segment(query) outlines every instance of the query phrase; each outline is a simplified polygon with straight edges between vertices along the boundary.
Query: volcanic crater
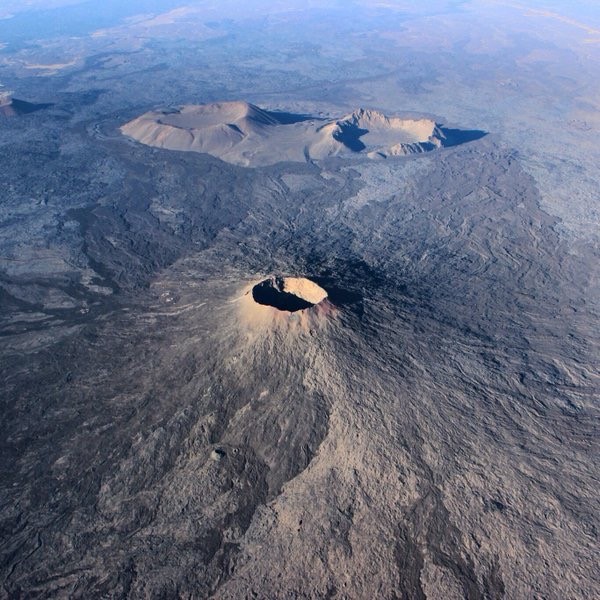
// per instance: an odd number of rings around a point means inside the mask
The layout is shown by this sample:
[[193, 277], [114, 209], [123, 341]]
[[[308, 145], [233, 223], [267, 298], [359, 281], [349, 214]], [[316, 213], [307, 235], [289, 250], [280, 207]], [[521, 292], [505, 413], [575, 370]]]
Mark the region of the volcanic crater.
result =
[[199, 104], [148, 112], [122, 126], [120, 130], [125, 135], [145, 145], [171, 150], [206, 153], [230, 163], [248, 167], [266, 166], [285, 161], [308, 162], [335, 156], [365, 155], [371, 158], [384, 158], [422, 153], [475, 140], [485, 135], [484, 131], [448, 129], [429, 117], [389, 116], [375, 110], [361, 108], [339, 118], [328, 118], [266, 110], [243, 101]]
[[252, 289], [252, 296], [254, 301], [259, 304], [273, 307], [280, 311], [295, 312], [311, 308], [326, 299], [328, 295], [326, 291], [315, 283], [308, 279], [299, 277], [271, 277], [255, 285]]

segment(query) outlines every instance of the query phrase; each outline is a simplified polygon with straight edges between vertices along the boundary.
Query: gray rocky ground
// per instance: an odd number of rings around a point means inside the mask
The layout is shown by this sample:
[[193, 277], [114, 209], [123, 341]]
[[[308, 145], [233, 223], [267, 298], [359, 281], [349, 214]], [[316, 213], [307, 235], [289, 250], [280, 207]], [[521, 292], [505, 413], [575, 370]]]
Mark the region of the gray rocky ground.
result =
[[[295, 38], [276, 38], [271, 23], [253, 24], [243, 36], [235, 21], [209, 27], [233, 30], [224, 42], [207, 35], [205, 53], [193, 59], [188, 44], [168, 39], [149, 43], [126, 57], [122, 48], [86, 56], [84, 65], [43, 77], [26, 73], [12, 61], [35, 49], [5, 49], [1, 80], [13, 89], [21, 85], [21, 98], [52, 107], [0, 121], [0, 594], [7, 598], [592, 598], [600, 595], [598, 564], [598, 243], [592, 225], [596, 209], [591, 133], [577, 133], [586, 152], [578, 163], [570, 132], [563, 135], [564, 154], [543, 137], [519, 145], [519, 118], [511, 121], [498, 102], [485, 118], [450, 125], [486, 129], [483, 139], [417, 156], [373, 160], [332, 158], [314, 164], [282, 163], [256, 170], [233, 166], [206, 155], [157, 150], [123, 139], [117, 128], [155, 105], [186, 102], [188, 86], [210, 76], [197, 65], [218, 64], [223, 51], [232, 46], [248, 63], [225, 65], [203, 100], [244, 98], [244, 88], [255, 73], [256, 97], [251, 102], [287, 89], [284, 109], [319, 108], [312, 96], [319, 84], [313, 65], [303, 70], [293, 61], [316, 61], [308, 41], [290, 58], [297, 77], [280, 72], [268, 91], [259, 64], [269, 45], [290, 52]], [[336, 91], [321, 84], [323, 104], [337, 93], [341, 105], [358, 97], [371, 70], [370, 94], [390, 82], [384, 69], [397, 55], [367, 37], [341, 62], [335, 50], [345, 44], [340, 33], [318, 59], [325, 72], [336, 64]], [[327, 303], [293, 316], [256, 311], [248, 291], [270, 274], [310, 277], [329, 293]], [[377, 27], [412, 32], [420, 23], [362, 10], [366, 33]], [[524, 107], [555, 75], [541, 74], [518, 98]], [[305, 34], [317, 36], [333, 16], [317, 15]], [[483, 74], [471, 102], [481, 104], [490, 84]], [[176, 65], [186, 56], [192, 73], [178, 79]], [[433, 59], [415, 50], [411, 58], [425, 70]], [[429, 83], [411, 79], [411, 95]], [[467, 78], [456, 64], [450, 79]], [[465, 109], [444, 103], [448, 116]]]

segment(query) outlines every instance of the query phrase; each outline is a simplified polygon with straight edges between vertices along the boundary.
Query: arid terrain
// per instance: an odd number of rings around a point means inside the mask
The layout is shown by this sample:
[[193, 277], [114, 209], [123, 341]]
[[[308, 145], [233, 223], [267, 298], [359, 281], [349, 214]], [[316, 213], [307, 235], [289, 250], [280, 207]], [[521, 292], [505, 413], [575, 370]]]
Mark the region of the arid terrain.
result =
[[238, 1], [177, 3], [170, 0], [5, 2], [0, 13], [0, 598], [429, 599], [590, 599], [600, 596], [598, 425], [600, 388], [599, 249], [600, 19], [595, 3], [436, 0], [417, 7], [414, 2], [255, 0], [251, 10]]

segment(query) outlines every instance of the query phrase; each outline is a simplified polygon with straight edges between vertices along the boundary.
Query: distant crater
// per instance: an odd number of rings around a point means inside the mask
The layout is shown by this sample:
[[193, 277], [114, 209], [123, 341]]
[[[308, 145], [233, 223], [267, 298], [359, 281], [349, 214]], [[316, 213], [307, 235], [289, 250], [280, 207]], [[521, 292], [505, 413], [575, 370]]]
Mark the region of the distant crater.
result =
[[291, 277], [271, 277], [253, 286], [252, 291], [252, 296], [255, 302], [259, 304], [273, 307], [281, 311], [296, 312], [310, 308], [318, 304], [327, 298], [327, 292], [317, 284], [305, 278]]
[[185, 106], [175, 109], [151, 111], [120, 127], [123, 134], [146, 145], [172, 150], [206, 153], [233, 164], [252, 167], [265, 166], [286, 161], [301, 162], [319, 160], [334, 156], [364, 154], [372, 158], [383, 158], [429, 152], [479, 139], [485, 135], [485, 131], [473, 130], [447, 129], [431, 118], [388, 116], [378, 111], [362, 108], [340, 118], [328, 119], [276, 111], [269, 111], [245, 102], [238, 101]]

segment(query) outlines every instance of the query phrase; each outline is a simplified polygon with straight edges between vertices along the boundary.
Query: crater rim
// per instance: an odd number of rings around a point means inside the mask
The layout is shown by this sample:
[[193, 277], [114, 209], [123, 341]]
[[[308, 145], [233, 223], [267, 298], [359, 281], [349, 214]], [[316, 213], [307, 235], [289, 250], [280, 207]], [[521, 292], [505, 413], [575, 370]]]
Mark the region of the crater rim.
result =
[[283, 312], [293, 313], [312, 308], [325, 300], [328, 296], [327, 291], [313, 281], [305, 277], [271, 276], [252, 286], [251, 292], [253, 300], [258, 304], [271, 307]]

